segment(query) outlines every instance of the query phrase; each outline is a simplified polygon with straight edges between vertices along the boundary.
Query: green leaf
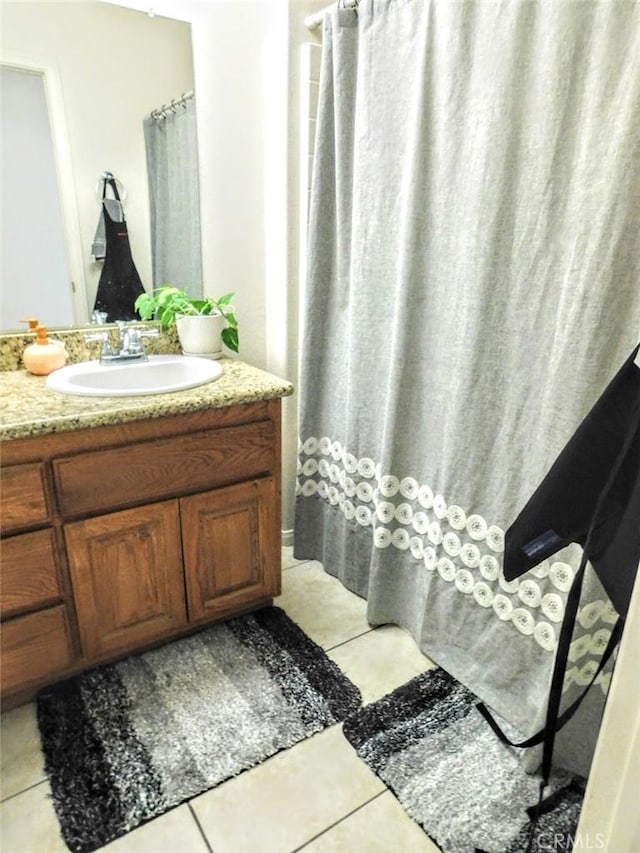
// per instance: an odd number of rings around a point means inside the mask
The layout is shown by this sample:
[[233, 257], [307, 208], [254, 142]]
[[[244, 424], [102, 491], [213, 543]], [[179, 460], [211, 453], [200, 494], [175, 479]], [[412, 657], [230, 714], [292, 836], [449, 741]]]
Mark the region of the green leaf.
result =
[[223, 343], [231, 350], [238, 353], [239, 342], [237, 329], [228, 327], [223, 329], [221, 335]]
[[154, 312], [154, 299], [150, 294], [144, 293], [137, 298], [134, 304], [134, 308], [138, 313], [142, 320], [147, 320], [152, 319]]
[[193, 313], [205, 315], [210, 315], [214, 307], [211, 300], [207, 299], [199, 300], [194, 299], [190, 300], [190, 306], [194, 309]]
[[157, 313], [157, 317], [160, 323], [164, 326], [168, 326], [172, 325], [175, 321], [175, 312], [171, 306], [159, 306]]

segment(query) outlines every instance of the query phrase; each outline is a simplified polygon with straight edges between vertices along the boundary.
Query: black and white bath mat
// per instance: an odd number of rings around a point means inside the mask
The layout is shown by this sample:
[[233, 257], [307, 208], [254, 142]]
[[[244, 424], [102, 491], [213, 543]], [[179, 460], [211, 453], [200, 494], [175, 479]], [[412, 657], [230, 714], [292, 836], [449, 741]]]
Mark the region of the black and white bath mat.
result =
[[[525, 773], [515, 750], [502, 745], [474, 707], [478, 698], [441, 669], [433, 669], [419, 676], [388, 695], [351, 715], [344, 723], [344, 734], [360, 756], [394, 793], [403, 807], [444, 853], [474, 853], [476, 849], [490, 853], [522, 853], [527, 847], [529, 824], [525, 809], [537, 802], [539, 779]], [[559, 770], [550, 781], [559, 795], [555, 807], [538, 819], [531, 851], [569, 851], [576, 831], [584, 790], [583, 781]], [[505, 723], [503, 728], [514, 737], [519, 737], [516, 731]]]
[[53, 800], [65, 841], [72, 851], [91, 851], [128, 832], [132, 828], [340, 720], [360, 706], [360, 692], [315, 643], [278, 608], [272, 607], [213, 626], [199, 633], [113, 665], [104, 666], [42, 691], [37, 700], [37, 713]]

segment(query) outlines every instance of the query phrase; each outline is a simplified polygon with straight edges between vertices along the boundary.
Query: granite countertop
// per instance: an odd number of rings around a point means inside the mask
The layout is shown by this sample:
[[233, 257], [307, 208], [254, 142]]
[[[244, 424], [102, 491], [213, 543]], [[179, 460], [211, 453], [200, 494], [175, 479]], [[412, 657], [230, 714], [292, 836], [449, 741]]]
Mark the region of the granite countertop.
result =
[[172, 393], [125, 397], [96, 397], [69, 395], [50, 390], [46, 385], [46, 377], [33, 376], [25, 370], [8, 370], [0, 373], [0, 440], [8, 440], [177, 414], [283, 397], [294, 393], [292, 384], [234, 358], [220, 358], [223, 374], [218, 380], [193, 388]]

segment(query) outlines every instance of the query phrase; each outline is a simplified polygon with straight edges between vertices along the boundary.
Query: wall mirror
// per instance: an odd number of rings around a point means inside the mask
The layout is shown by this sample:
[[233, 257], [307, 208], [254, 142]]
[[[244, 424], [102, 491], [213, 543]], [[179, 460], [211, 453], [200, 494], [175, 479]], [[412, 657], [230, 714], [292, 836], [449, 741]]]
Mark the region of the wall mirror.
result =
[[[194, 88], [190, 24], [103, 2], [67, 3], [7, 1], [3, 3], [3, 47], [1, 56], [3, 97], [3, 139], [12, 140], [13, 152], [3, 145], [2, 188], [3, 221], [11, 220], [13, 231], [3, 234], [0, 326], [4, 332], [19, 329], [22, 318], [29, 315], [52, 327], [84, 325], [89, 322], [103, 265], [92, 252], [101, 210], [99, 178], [106, 171], [112, 172], [126, 190], [124, 209], [132, 257], [145, 289], [154, 286], [153, 236], [151, 226], [153, 200], [150, 196], [144, 123], [152, 112], [167, 107], [158, 120], [169, 119], [188, 102], [194, 117], [190, 132], [195, 145], [195, 102], [190, 96]], [[195, 181], [195, 198], [188, 211], [177, 211], [181, 240], [198, 258], [184, 273], [196, 288], [200, 256], [200, 233], [190, 217], [199, 215], [196, 156], [187, 167]], [[23, 156], [22, 173], [15, 168], [15, 156]], [[170, 186], [172, 179], [169, 168], [166, 181]], [[169, 283], [186, 286], [174, 278]]]

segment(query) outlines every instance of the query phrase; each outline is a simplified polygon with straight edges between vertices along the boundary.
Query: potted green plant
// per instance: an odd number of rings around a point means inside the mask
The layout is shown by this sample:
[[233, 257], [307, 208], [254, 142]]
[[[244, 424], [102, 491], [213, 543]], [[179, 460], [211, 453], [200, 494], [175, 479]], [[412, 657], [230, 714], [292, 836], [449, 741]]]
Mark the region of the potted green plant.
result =
[[220, 340], [232, 351], [238, 352], [238, 324], [231, 304], [234, 294], [229, 293], [217, 298], [210, 297], [200, 298], [191, 297], [185, 290], [167, 285], [163, 285], [149, 292], [142, 294], [136, 299], [135, 308], [142, 320], [156, 319], [163, 327], [176, 326], [181, 345], [185, 354], [218, 357], [222, 354]]

